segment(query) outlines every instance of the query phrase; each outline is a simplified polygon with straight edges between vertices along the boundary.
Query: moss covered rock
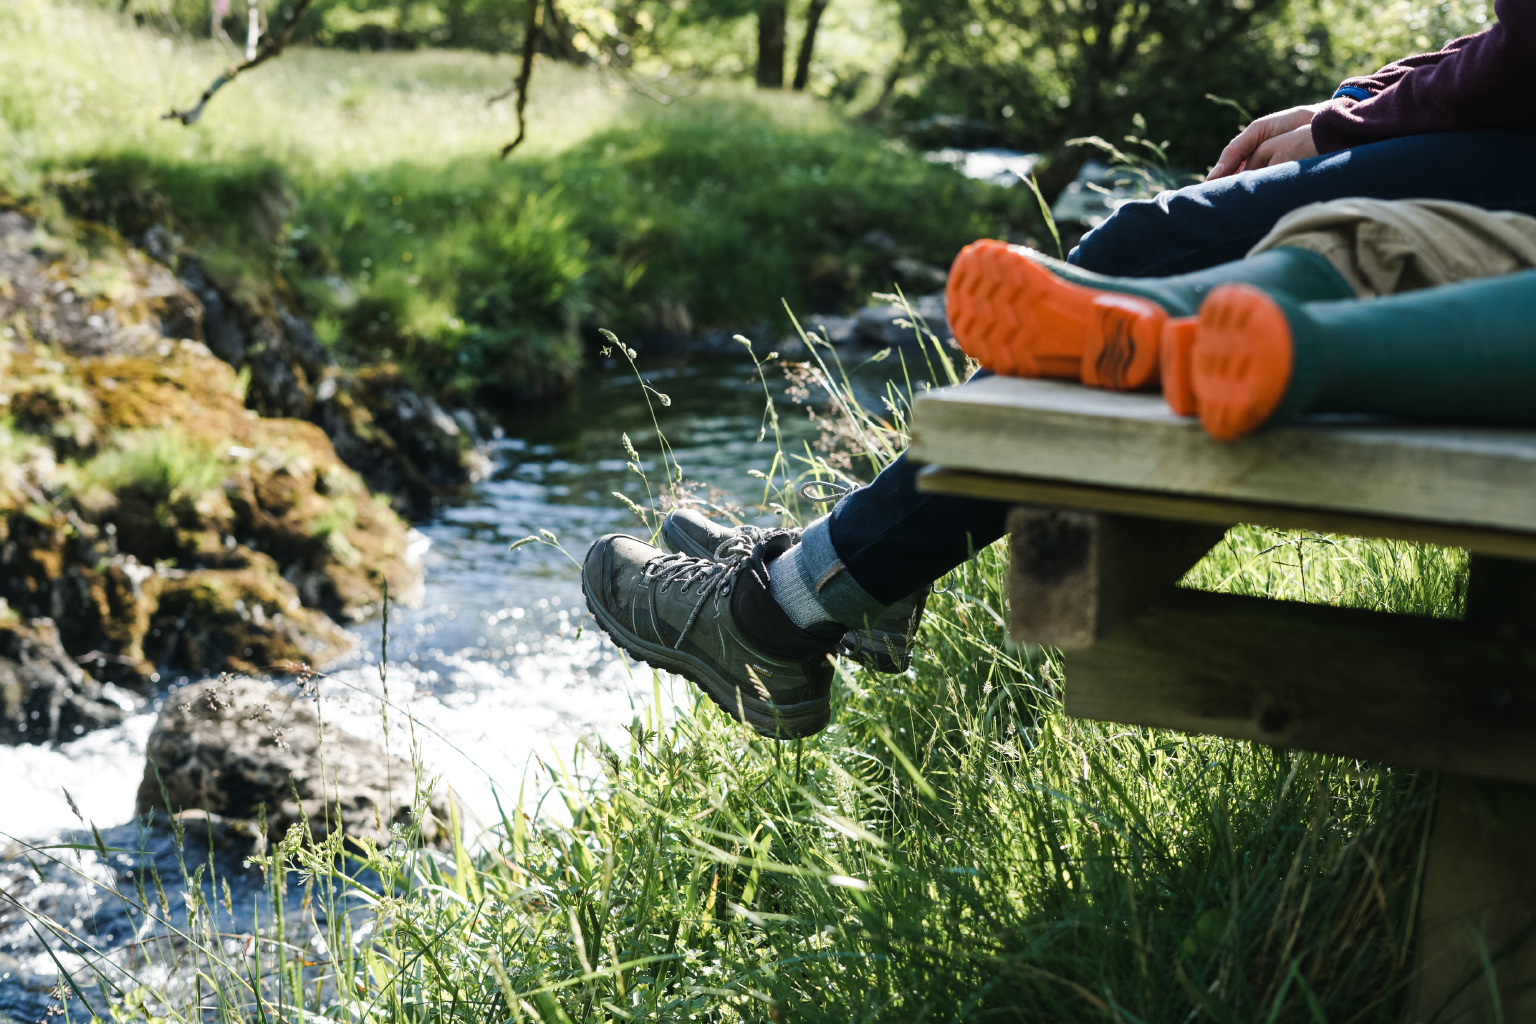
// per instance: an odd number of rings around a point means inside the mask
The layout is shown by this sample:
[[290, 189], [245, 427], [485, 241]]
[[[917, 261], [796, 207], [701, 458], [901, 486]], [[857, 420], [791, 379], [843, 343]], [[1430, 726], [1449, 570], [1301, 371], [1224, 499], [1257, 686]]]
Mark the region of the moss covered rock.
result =
[[397, 601], [420, 591], [420, 566], [411, 564], [409, 527], [338, 456], [324, 429], [303, 420], [264, 418], [246, 407], [248, 379], [200, 341], [165, 331], [201, 332], [201, 302], [164, 270], [105, 232], [59, 244], [13, 212], [0, 212], [0, 596], [25, 620], [44, 616], [59, 622], [62, 646], [99, 677], [134, 683], [168, 673], [269, 672], [334, 661], [352, 646], [334, 620], [359, 621], [377, 609], [386, 586]]
[[225, 672], [253, 674], [290, 673], [308, 666], [332, 664], [353, 648], [352, 637], [321, 612], [305, 607], [295, 587], [277, 572], [274, 560], [259, 552], [246, 552], [247, 564], [244, 568], [172, 572], [162, 577], [148, 635], [141, 641], [143, 653], [155, 664], [175, 665], [192, 674], [209, 675]]

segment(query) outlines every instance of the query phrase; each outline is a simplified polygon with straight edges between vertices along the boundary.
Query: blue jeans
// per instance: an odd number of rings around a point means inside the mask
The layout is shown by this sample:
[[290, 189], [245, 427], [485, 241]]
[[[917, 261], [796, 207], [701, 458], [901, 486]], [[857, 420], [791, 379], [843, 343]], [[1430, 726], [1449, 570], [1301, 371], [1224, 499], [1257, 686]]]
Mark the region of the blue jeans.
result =
[[[1162, 193], [1152, 200], [1129, 202], [1083, 238], [1067, 259], [1094, 272], [1127, 277], [1171, 276], [1241, 259], [1287, 212], [1310, 203], [1350, 197], [1456, 200], [1490, 209], [1536, 213], [1536, 132], [1515, 131], [1421, 135], [1386, 141]], [[800, 566], [833, 616], [846, 625], [859, 625], [888, 605], [928, 585], [1003, 535], [1008, 503], [916, 492], [916, 466], [903, 454], [871, 483], [845, 496], [829, 516], [806, 530]]]

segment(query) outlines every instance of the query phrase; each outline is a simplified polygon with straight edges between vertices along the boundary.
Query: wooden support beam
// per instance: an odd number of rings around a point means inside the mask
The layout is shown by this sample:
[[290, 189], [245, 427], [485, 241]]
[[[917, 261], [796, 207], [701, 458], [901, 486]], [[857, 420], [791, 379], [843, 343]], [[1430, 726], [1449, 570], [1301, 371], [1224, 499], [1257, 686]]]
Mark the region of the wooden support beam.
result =
[[1041, 644], [1071, 650], [1087, 647], [1173, 586], [1223, 535], [1224, 527], [1062, 509], [1020, 506], [1010, 511], [1010, 637], [1017, 642]]
[[[1415, 985], [1410, 1017], [1412, 1023], [1503, 1021], [1513, 1024], [1536, 1023], [1536, 786], [1448, 775], [1441, 778], [1436, 799], [1420, 912]], [[1468, 627], [1483, 632], [1493, 644], [1517, 643], [1536, 632], [1536, 564], [1473, 555], [1466, 613]], [[1536, 735], [1527, 734], [1527, 743], [1536, 747]]]
[[920, 462], [993, 474], [1107, 487], [1471, 526], [1515, 532], [1536, 532], [1536, 431], [1394, 424], [1335, 416], [1260, 432], [1229, 442], [1217, 441], [1204, 434], [1196, 420], [1174, 416], [1158, 394], [1105, 391], [1060, 381], [991, 377], [958, 387], [933, 389], [918, 398], [913, 412], [911, 458]]
[[1230, 526], [1238, 523], [1366, 537], [1374, 537], [1437, 544], [1510, 559], [1536, 560], [1536, 535], [1450, 522], [1437, 522], [1259, 502], [1099, 486], [1063, 481], [997, 475], [931, 464], [920, 471], [917, 482], [921, 491], [1151, 518]]
[[1074, 716], [1212, 734], [1488, 778], [1536, 784], [1536, 637], [1497, 641], [1476, 624], [1175, 589], [1086, 649], [1068, 656], [1064, 707]]
[[1536, 1023], [1536, 787], [1447, 774], [1441, 778], [1435, 806], [1418, 926], [1415, 986], [1409, 1016], [1409, 1024], [1477, 1024], [1498, 1021], [1514, 1024]]

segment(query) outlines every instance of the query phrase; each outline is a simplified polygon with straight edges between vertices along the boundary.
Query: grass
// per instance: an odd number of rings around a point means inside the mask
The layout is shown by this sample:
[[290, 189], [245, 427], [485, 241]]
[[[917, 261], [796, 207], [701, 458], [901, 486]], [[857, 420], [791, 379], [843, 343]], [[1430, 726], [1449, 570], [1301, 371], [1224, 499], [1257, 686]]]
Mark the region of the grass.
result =
[[[74, 991], [63, 1012], [112, 1019], [432, 1022], [1104, 1020], [1121, 1024], [1210, 1021], [1395, 1021], [1413, 964], [1413, 922], [1432, 779], [1414, 772], [1234, 741], [1068, 719], [1062, 709], [1063, 658], [1005, 640], [1005, 553], [995, 545], [952, 574], [931, 600], [912, 672], [896, 678], [841, 667], [833, 726], [796, 746], [767, 743], [701, 703], [665, 719], [660, 688], [623, 749], [581, 746], [482, 837], [461, 834], [449, 856], [423, 848], [409, 829], [386, 849], [315, 841], [298, 829], [260, 858], [272, 896], [250, 943], [229, 940], [237, 910], [199, 880], [175, 912], [142, 872], [137, 892], [117, 892], [140, 933], [166, 937]], [[329, 343], [345, 354], [394, 356], [446, 389], [512, 365], [507, 380], [576, 356], [571, 327], [593, 318], [648, 332], [766, 315], [765, 299], [856, 301], [883, 267], [873, 245], [857, 250], [869, 227], [896, 224], [910, 253], [935, 261], [1029, 197], [999, 197], [850, 129], [813, 103], [717, 90], [643, 117], [595, 80], [560, 69], [534, 98], [536, 148], [508, 166], [489, 160], [508, 115], [477, 106], [511, 65], [485, 57], [297, 52], [231, 88], [192, 132], [151, 120], [219, 63], [215, 51], [136, 32], [97, 12], [27, 0], [0, 13], [12, 45], [0, 70], [11, 187], [47, 191], [127, 228], [164, 215], [200, 237], [212, 269], [257, 297], [275, 272], [306, 299]], [[1208, 589], [1452, 617], [1464, 604], [1465, 554], [1426, 547], [1238, 527], [1186, 579]], [[799, 512], [790, 484], [807, 476], [868, 475], [902, 447], [910, 395], [895, 390], [882, 420], [854, 408], [835, 369], [819, 368], [847, 465], [812, 449], [779, 452], [759, 504]], [[62, 922], [37, 921], [59, 952], [86, 952]], [[174, 489], [185, 476], [148, 458], [141, 475]]]
[[230, 469], [229, 460], [216, 452], [209, 440], [189, 437], [179, 429], [156, 429], [123, 434], [115, 446], [97, 455], [79, 468], [77, 486], [83, 492], [96, 485], [121, 496], [131, 493], [154, 506], [170, 506], [184, 500], [194, 501], [223, 481]]
[[[950, 575], [931, 599], [912, 671], [892, 678], [841, 665], [831, 728], [796, 745], [766, 742], [701, 701], [664, 721], [662, 692], [633, 724], [626, 749], [581, 745], [524, 798], [505, 797], [503, 820], [478, 839], [460, 833], [450, 856], [422, 849], [409, 830], [387, 849], [316, 842], [297, 830], [260, 861], [288, 919], [260, 921], [256, 944], [218, 942], [218, 899], [193, 895], [177, 919], [140, 892], [138, 913], [186, 933], [172, 978], [200, 969], [204, 1012], [147, 966], [112, 996], [114, 1018], [299, 1020], [504, 1022], [1105, 1020], [1119, 1024], [1209, 1021], [1394, 1022], [1414, 964], [1413, 928], [1433, 777], [1342, 758], [1065, 717], [1060, 699], [1065, 663], [1058, 653], [1005, 640], [1006, 553], [996, 544]], [[1459, 615], [1466, 576], [1462, 553], [1421, 546], [1238, 527], [1189, 574], [1188, 585], [1440, 616]], [[910, 395], [893, 387], [886, 420], [856, 411], [833, 369], [817, 368], [856, 466], [876, 466], [901, 448]], [[792, 507], [796, 479], [837, 476], [821, 451], [779, 452], [763, 504]], [[278, 890], [302, 886], [302, 913]]]
[[892, 285], [900, 256], [945, 266], [961, 245], [1034, 217], [1019, 194], [974, 182], [847, 122], [828, 105], [800, 95], [767, 95], [735, 85], [707, 85], [667, 106], [637, 97], [597, 74], [549, 63], [537, 71], [530, 144], [508, 163], [494, 156], [515, 131], [508, 106], [485, 104], [513, 73], [511, 60], [470, 53], [363, 54], [299, 49], [229, 86], [192, 129], [157, 119], [162, 110], [195, 94], [228, 58], [216, 46], [137, 29], [103, 11], [54, 0], [24, 0], [0, 13], [9, 48], [0, 56], [0, 181], [19, 194], [59, 198], [69, 210], [134, 235], [160, 222], [184, 234], [224, 290], [258, 308], [296, 292], [323, 340], [350, 362], [399, 361], [420, 384], [460, 395], [488, 383], [514, 393], [547, 393], [565, 382], [601, 323], [643, 347], [710, 329], [788, 331], [780, 299], [801, 313], [845, 311]]

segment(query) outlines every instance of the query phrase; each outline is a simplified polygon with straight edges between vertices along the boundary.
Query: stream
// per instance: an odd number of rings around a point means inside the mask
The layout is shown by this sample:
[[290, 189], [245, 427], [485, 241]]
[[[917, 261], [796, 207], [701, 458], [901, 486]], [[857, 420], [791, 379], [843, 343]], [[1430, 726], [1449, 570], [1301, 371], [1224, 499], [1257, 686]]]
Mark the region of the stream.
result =
[[[427, 548], [425, 596], [418, 608], [395, 608], [390, 615], [386, 670], [392, 710], [387, 729], [380, 713], [382, 622], [358, 626], [358, 658], [331, 671], [320, 685], [326, 718], [408, 757], [413, 743], [441, 786], [450, 786], [469, 810], [471, 835], [498, 820], [497, 800], [514, 807], [522, 791], [530, 808], [558, 766], [568, 767], [579, 737], [596, 736], [622, 746], [625, 729], [656, 693], [651, 671], [628, 661], [595, 629], [582, 599], [577, 562], [593, 539], [608, 532], [640, 532], [637, 518], [613, 492], [646, 505], [646, 482], [630, 469], [621, 435], [628, 432], [654, 485], [662, 478], [661, 453], [642, 387], [627, 364], [588, 369], [569, 400], [543, 411], [505, 418], [491, 447], [496, 470], [467, 497], [418, 527]], [[30, 910], [114, 950], [133, 938], [134, 924], [95, 883], [124, 882], [137, 855], [110, 852], [108, 864], [93, 850], [25, 851], [60, 843], [94, 844], [86, 823], [97, 825], [108, 847], [138, 849], [145, 842], [133, 817], [134, 796], [144, 770], [145, 744], [161, 705], [178, 689], [200, 683], [182, 676], [122, 724], [56, 747], [0, 747], [0, 885]], [[685, 475], [747, 504], [761, 497], [763, 483], [750, 474], [770, 471], [774, 437], [758, 440], [764, 424], [764, 386], [749, 361], [696, 356], [679, 364], [643, 367], [645, 384], [671, 399], [668, 407], [651, 395], [657, 418]], [[57, 968], [21, 911], [0, 901], [0, 1024], [35, 1024], [54, 1001]], [[765, 368], [787, 451], [799, 450], [819, 433], [788, 395], [780, 367]], [[902, 377], [901, 360], [867, 363], [852, 375], [859, 401], [876, 407], [888, 381]], [[236, 905], [248, 907], [261, 891], [260, 876], [231, 857], [218, 868], [236, 887]], [[169, 840], [150, 835], [144, 848], [161, 870], [177, 909], [179, 878]], [[694, 704], [691, 685], [662, 677], [663, 713]], [[542, 530], [552, 532], [569, 555], [545, 544], [508, 545]], [[81, 961], [64, 952], [61, 959], [71, 970]]]

